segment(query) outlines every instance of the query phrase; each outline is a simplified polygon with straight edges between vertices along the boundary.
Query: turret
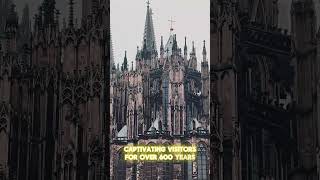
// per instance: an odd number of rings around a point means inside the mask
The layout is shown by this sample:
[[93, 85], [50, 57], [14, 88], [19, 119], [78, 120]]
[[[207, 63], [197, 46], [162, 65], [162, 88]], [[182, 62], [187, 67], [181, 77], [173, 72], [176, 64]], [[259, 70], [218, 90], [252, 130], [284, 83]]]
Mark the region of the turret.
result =
[[131, 63], [131, 71], [133, 71], [133, 60]]
[[205, 44], [205, 40], [202, 42], [204, 42], [202, 54], [203, 56], [203, 62], [206, 62], [207, 60], [207, 54]]
[[160, 51], [160, 58], [162, 59], [164, 55], [164, 51], [163, 40], [163, 36], [161, 36], [161, 40]]
[[172, 53], [174, 55], [178, 55], [178, 48], [176, 39], [176, 35], [173, 36], [173, 40]]
[[124, 60], [122, 66], [122, 71], [127, 71], [128, 70], [128, 66], [127, 55], [127, 51], [125, 51], [125, 55]]
[[184, 59], [187, 60], [187, 49], [186, 36], [185, 38], [184, 51]]
[[192, 51], [190, 55], [195, 56], [196, 56], [196, 51], [194, 45], [194, 40], [192, 43]]
[[[146, 61], [150, 61], [152, 57], [155, 57], [157, 52], [156, 47], [155, 35], [154, 31], [152, 15], [152, 11], [150, 7], [150, 3], [148, 1], [147, 6], [147, 10], [145, 24], [143, 41], [142, 58]], [[151, 64], [150, 62], [146, 62], [146, 64]]]
[[202, 86], [201, 93], [203, 98], [203, 102], [202, 106], [204, 114], [205, 117], [209, 117], [209, 113], [206, 110], [210, 108], [209, 105], [209, 88], [210, 90], [209, 81], [209, 68], [207, 58], [207, 54], [205, 44], [205, 39], [203, 42], [203, 49], [202, 53], [203, 57], [203, 61], [201, 63], [201, 76]]
[[[209, 78], [208, 62], [206, 57], [207, 53], [206, 52], [205, 41], [202, 42], [204, 42], [203, 49], [203, 53], [202, 51], [203, 57], [203, 61], [201, 63], [201, 70], [202, 78], [205, 78], [207, 81], [208, 76]], [[206, 87], [207, 88], [206, 86], [204, 89], [204, 91]]]

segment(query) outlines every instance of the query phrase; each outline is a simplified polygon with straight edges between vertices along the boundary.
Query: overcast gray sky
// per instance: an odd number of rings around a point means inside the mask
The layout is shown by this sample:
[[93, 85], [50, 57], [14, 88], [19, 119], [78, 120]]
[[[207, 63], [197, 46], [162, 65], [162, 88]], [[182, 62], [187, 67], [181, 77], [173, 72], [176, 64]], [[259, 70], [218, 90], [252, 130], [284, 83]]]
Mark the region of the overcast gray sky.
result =
[[[158, 51], [160, 46], [161, 36], [163, 36], [164, 44], [165, 46], [170, 34], [170, 22], [167, 20], [172, 19], [177, 22], [173, 23], [174, 32], [177, 36], [178, 46], [183, 49], [185, 35], [187, 38], [188, 54], [189, 54], [192, 46], [192, 42], [194, 40], [198, 62], [200, 63], [202, 59], [202, 54], [203, 40], [206, 40], [207, 56], [208, 60], [210, 56], [209, 46], [210, 32], [210, 0], [150, 0], [150, 6], [153, 11], [153, 20]], [[142, 45], [145, 20], [147, 7], [146, 0], [111, 0], [110, 6], [111, 14], [111, 30], [115, 63], [122, 63], [124, 56], [124, 51], [127, 50], [127, 56], [131, 67], [131, 61], [135, 60], [135, 56], [137, 51], [137, 46], [141, 47]]]

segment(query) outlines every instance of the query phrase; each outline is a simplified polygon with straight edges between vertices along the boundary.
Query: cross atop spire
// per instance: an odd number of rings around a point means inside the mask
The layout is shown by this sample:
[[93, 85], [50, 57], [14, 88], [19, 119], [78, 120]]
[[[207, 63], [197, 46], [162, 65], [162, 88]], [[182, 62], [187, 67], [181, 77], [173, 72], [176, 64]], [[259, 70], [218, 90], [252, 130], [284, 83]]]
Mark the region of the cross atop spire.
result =
[[170, 20], [167, 20], [171, 23], [170, 30], [171, 31], [175, 30], [173, 28], [173, 23], [177, 21], [172, 20], [172, 16]]
[[147, 3], [147, 10], [145, 22], [144, 34], [143, 39], [143, 43], [142, 48], [143, 46], [143, 52], [144, 50], [146, 54], [148, 54], [147, 52], [151, 53], [156, 51], [156, 47], [155, 36], [153, 23], [152, 14], [152, 9], [148, 6], [150, 6], [150, 1], [148, 0]]
[[69, 0], [69, 27], [73, 27], [74, 23], [73, 20], [74, 22], [74, 0]]

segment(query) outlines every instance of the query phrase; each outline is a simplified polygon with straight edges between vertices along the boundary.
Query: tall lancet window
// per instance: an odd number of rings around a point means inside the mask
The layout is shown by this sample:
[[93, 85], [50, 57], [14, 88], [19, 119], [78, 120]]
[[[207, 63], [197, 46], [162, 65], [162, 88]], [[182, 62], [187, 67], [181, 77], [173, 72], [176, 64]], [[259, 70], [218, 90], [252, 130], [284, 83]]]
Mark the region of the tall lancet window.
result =
[[124, 154], [122, 150], [123, 149], [121, 149], [118, 154], [118, 157], [115, 158], [114, 169], [114, 180], [126, 180], [126, 161], [124, 159]]
[[205, 180], [209, 179], [208, 178], [208, 160], [207, 149], [205, 145], [201, 143], [198, 146], [197, 164], [197, 167], [198, 179]]
[[[149, 161], [145, 161], [144, 163], [143, 161], [142, 174], [141, 172], [142, 178], [143, 179], [149, 179], [154, 180], [159, 179], [160, 175], [161, 177], [161, 172], [159, 175], [158, 167], [159, 169], [159, 164], [157, 162]], [[156, 144], [152, 143], [149, 143], [150, 144], [147, 144], [151, 146]]]
[[102, 180], [103, 171], [102, 167], [103, 151], [102, 147], [99, 142], [100, 141], [96, 141], [92, 148], [90, 156], [91, 163], [90, 170], [90, 176], [91, 176], [90, 180]]
[[64, 159], [65, 157], [64, 162], [65, 162], [64, 165], [64, 180], [73, 180], [73, 155], [71, 151], [70, 151], [65, 155]]

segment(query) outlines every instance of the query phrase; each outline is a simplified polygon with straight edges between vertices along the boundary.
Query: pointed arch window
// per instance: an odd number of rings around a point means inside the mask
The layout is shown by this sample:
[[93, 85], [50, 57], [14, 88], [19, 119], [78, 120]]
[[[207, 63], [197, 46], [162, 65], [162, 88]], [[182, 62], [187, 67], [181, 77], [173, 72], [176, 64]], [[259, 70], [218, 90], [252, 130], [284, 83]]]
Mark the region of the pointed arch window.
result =
[[208, 164], [207, 149], [205, 145], [201, 143], [198, 146], [197, 164], [198, 179], [205, 180], [209, 179], [208, 178]]
[[115, 159], [116, 161], [116, 163], [114, 163], [114, 178], [115, 176], [114, 180], [126, 180], [126, 161], [124, 159], [124, 154], [122, 150], [123, 149], [121, 149], [118, 154], [117, 158]]
[[143, 179], [158, 179], [157, 163], [153, 162], [144, 162], [143, 167], [143, 173], [142, 171], [143, 177], [142, 175]]
[[64, 179], [67, 180], [73, 180], [73, 155], [71, 151], [70, 151], [65, 155], [64, 160], [65, 158], [64, 169]]
[[[193, 178], [193, 165], [194, 161], [186, 161], [182, 164], [184, 169], [183, 174], [183, 180], [192, 180]], [[190, 146], [191, 144], [187, 142], [185, 145]], [[194, 123], [194, 120], [193, 121]]]

